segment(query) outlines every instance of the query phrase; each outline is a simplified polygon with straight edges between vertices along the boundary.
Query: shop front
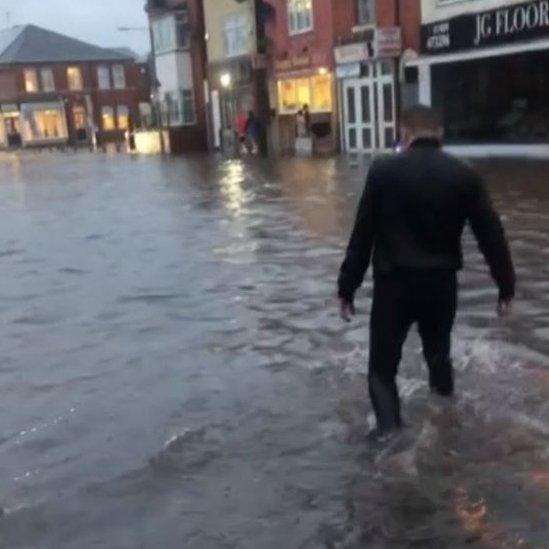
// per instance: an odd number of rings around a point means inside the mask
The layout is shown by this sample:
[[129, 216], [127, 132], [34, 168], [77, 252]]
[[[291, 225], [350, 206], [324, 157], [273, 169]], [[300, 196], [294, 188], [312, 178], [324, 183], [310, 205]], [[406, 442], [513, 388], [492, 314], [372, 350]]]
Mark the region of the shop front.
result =
[[483, 12], [466, 14], [422, 26], [422, 57], [410, 62], [419, 68], [421, 102], [432, 105], [442, 115], [446, 133], [446, 141], [454, 152], [477, 156], [496, 155], [514, 155], [547, 156], [549, 152], [549, 74], [545, 68], [549, 62], [549, 2], [545, 0], [534, 0]]
[[60, 145], [68, 143], [68, 133], [65, 106], [63, 102], [46, 102], [42, 103], [25, 103], [21, 104], [21, 133], [23, 146], [33, 147], [34, 146]]
[[[391, 28], [392, 42], [386, 41], [389, 47], [385, 49], [380, 47], [379, 30], [372, 32], [370, 39], [338, 46], [334, 51], [337, 65], [336, 70], [341, 108], [340, 114], [341, 144], [343, 150], [350, 153], [372, 153], [390, 150], [397, 136], [397, 108], [395, 79], [397, 64], [395, 60], [400, 53], [400, 30]], [[382, 31], [381, 38], [389, 35]]]
[[333, 153], [337, 147], [337, 125], [334, 75], [330, 68], [329, 59], [319, 56], [315, 64], [311, 56], [305, 55], [276, 61], [275, 68], [276, 119], [275, 129], [278, 135], [276, 141], [280, 152], [300, 152]]
[[21, 133], [20, 112], [18, 104], [11, 104], [5, 103], [0, 105], [0, 148], [16, 148], [22, 145]]

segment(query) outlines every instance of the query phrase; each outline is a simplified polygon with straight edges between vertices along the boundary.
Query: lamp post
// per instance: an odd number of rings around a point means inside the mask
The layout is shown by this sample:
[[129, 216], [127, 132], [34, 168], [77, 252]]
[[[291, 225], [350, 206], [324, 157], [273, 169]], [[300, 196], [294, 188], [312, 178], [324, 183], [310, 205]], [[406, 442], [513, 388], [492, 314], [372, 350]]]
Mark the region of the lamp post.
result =
[[152, 65], [148, 64], [151, 70], [152, 89], [151, 98], [153, 106], [155, 122], [159, 132], [159, 138], [161, 153], [165, 155], [165, 149], [163, 125], [160, 103], [160, 91], [159, 93], [160, 84], [157, 77], [156, 60], [156, 51], [152, 23], [149, 17], [149, 25], [141, 27], [130, 27], [126, 26], [118, 27], [119, 32], [148, 32], [151, 46]]

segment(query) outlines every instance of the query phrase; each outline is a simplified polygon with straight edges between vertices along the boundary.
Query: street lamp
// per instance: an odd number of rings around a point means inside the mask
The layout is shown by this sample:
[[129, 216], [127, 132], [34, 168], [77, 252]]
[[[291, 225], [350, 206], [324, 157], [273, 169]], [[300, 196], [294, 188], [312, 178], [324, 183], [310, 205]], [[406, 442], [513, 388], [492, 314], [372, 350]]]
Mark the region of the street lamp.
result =
[[121, 32], [148, 32], [151, 46], [152, 66], [151, 76], [152, 82], [152, 92], [151, 97], [155, 114], [156, 123], [159, 131], [159, 137], [161, 152], [163, 155], [165, 152], [164, 136], [160, 103], [160, 91], [159, 93], [160, 84], [157, 77], [156, 62], [156, 51], [152, 24], [150, 21], [148, 26], [137, 27], [123, 26], [117, 28]]
[[226, 89], [230, 89], [232, 82], [232, 78], [230, 73], [223, 73], [220, 77], [220, 82], [222, 87]]

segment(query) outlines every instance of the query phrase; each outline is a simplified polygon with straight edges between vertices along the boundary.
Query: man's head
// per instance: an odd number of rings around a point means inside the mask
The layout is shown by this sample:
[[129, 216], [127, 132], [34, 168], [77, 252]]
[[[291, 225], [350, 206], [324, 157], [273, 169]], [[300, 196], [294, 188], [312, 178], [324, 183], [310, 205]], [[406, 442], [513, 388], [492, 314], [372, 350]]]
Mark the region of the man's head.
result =
[[415, 106], [404, 111], [401, 118], [401, 122], [402, 138], [407, 148], [416, 140], [424, 138], [431, 139], [442, 140], [444, 132], [442, 123], [440, 119], [433, 109], [423, 106]]

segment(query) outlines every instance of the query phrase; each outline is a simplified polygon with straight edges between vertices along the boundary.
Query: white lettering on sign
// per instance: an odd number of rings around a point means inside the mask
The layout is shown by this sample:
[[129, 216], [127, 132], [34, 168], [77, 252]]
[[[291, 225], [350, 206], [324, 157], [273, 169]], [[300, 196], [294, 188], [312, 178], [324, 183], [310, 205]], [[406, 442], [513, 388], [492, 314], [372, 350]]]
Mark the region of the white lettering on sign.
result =
[[500, 9], [495, 12], [481, 13], [476, 16], [476, 30], [475, 34], [474, 45], [478, 46], [490, 38], [510, 36], [528, 30], [532, 30], [545, 28], [549, 28], [549, 0], [535, 0], [537, 1], [524, 5], [512, 6]]

